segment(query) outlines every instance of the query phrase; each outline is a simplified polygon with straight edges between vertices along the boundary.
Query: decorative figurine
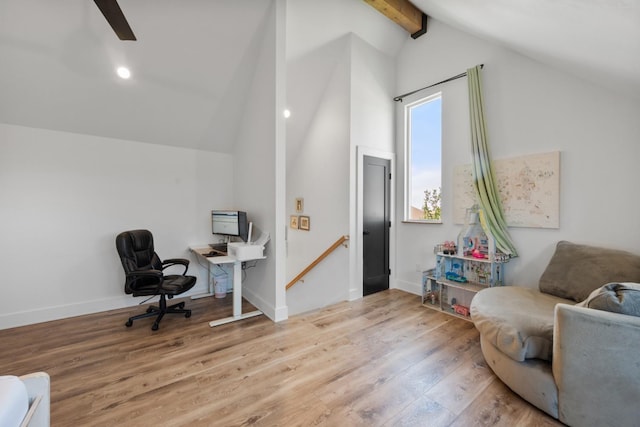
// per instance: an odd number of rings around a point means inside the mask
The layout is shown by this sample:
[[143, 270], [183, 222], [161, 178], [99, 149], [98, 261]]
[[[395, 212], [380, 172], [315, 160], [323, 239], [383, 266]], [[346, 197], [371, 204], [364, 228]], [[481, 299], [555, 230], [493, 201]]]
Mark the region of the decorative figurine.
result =
[[469, 308], [466, 307], [458, 304], [454, 304], [452, 307], [454, 310], [454, 312], [463, 316], [468, 317], [470, 313]]
[[442, 252], [447, 255], [453, 255], [456, 253], [457, 247], [456, 249], [456, 244], [452, 241], [445, 241], [443, 244], [443, 248]]
[[472, 257], [479, 259], [485, 259], [486, 257], [487, 256], [479, 251], [481, 250], [475, 249], [472, 252]]

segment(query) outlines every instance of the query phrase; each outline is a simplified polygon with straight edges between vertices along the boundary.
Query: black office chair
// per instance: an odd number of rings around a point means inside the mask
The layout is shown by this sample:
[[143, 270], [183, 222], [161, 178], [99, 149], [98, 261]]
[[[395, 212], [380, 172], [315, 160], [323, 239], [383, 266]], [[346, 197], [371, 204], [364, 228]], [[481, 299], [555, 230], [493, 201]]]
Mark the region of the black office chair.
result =
[[[184, 309], [184, 301], [167, 307], [166, 297], [170, 299], [191, 289], [196, 284], [196, 276], [185, 276], [190, 261], [186, 259], [169, 259], [162, 261], [154, 251], [153, 236], [149, 230], [133, 230], [120, 233], [116, 238], [116, 245], [125, 273], [125, 293], [135, 296], [145, 296], [160, 295], [159, 306], [150, 306], [145, 313], [130, 317], [126, 323], [127, 328], [132, 326], [134, 320], [148, 317], [157, 316], [151, 330], [158, 330], [160, 321], [166, 313], [177, 313], [184, 314], [187, 319], [191, 316], [191, 310]], [[185, 269], [182, 275], [164, 275], [162, 270], [175, 265], [183, 265]]]

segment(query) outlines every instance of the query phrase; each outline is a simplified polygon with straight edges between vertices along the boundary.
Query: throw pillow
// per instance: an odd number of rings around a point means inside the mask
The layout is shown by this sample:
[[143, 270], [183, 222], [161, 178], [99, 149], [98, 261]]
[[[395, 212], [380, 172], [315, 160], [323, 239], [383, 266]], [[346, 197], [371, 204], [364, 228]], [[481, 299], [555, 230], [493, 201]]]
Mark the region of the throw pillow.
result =
[[579, 302], [585, 300], [591, 292], [605, 283], [620, 282], [635, 282], [640, 283], [640, 256], [626, 251], [576, 244], [565, 241], [561, 241], [557, 244], [555, 252], [540, 279], [539, 284], [540, 291], [545, 293]]
[[612, 312], [640, 317], [640, 283], [609, 283], [593, 291], [586, 300], [576, 305], [594, 309]]

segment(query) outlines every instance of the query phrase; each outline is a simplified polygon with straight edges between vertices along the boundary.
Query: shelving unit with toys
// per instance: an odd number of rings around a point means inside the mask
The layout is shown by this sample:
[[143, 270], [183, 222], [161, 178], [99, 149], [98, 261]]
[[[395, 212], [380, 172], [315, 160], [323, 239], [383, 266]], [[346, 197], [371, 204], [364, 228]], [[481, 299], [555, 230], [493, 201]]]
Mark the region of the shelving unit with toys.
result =
[[510, 258], [495, 250], [495, 243], [492, 237], [486, 234], [478, 223], [478, 210], [474, 207], [468, 211], [468, 223], [458, 237], [458, 245], [448, 242], [436, 246], [436, 268], [424, 272], [422, 283], [422, 305], [467, 320], [471, 320], [469, 310], [471, 300], [476, 293], [484, 288], [504, 285], [503, 268]]

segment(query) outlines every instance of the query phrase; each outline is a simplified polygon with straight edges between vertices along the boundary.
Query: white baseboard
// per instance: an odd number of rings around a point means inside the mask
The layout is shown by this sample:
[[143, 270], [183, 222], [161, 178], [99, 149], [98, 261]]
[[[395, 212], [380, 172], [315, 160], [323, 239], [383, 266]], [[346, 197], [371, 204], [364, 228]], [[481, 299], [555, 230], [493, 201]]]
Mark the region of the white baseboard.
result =
[[[414, 294], [421, 295], [421, 285], [419, 284], [398, 280], [399, 279], [390, 278], [390, 289], [397, 289], [405, 291]], [[362, 291], [357, 289], [350, 289], [348, 297], [350, 302], [362, 298]]]
[[[124, 294], [118, 296], [96, 300], [81, 302], [26, 311], [0, 315], [0, 329], [5, 329], [60, 319], [111, 310], [135, 306], [145, 299], [145, 297], [132, 298], [128, 295]], [[275, 307], [249, 289], [243, 289], [243, 296], [273, 321], [277, 322], [288, 319], [288, 307]], [[421, 295], [421, 284], [395, 280], [392, 287], [417, 295]], [[208, 292], [208, 286], [201, 282], [186, 293], [179, 297], [188, 297]], [[362, 298], [359, 290], [349, 289], [349, 302]]]
[[275, 309], [274, 317], [270, 319], [274, 321], [274, 322], [278, 322], [283, 321], [288, 319], [288, 306], [283, 306], [285, 307], [280, 307]]
[[275, 322], [286, 320], [287, 317], [282, 317], [284, 311], [284, 315], [287, 316], [287, 307], [276, 309], [273, 305], [266, 301], [261, 297], [248, 288], [242, 288], [242, 297], [244, 298], [252, 304], [265, 315], [270, 319]]
[[[137, 305], [149, 297], [138, 297], [134, 298], [123, 293], [122, 295], [95, 300], [62, 305], [0, 315], [0, 329], [5, 329], [72, 317], [128, 307], [132, 307]], [[203, 293], [208, 291], [207, 286], [203, 284], [194, 286], [190, 291], [179, 296], [180, 298]]]
[[400, 280], [396, 280], [395, 283], [395, 288], [398, 289], [420, 296], [422, 294], [421, 285], [420, 283], [414, 283]]
[[354, 301], [359, 299], [362, 298], [362, 291], [359, 289], [349, 289], [348, 301]]

